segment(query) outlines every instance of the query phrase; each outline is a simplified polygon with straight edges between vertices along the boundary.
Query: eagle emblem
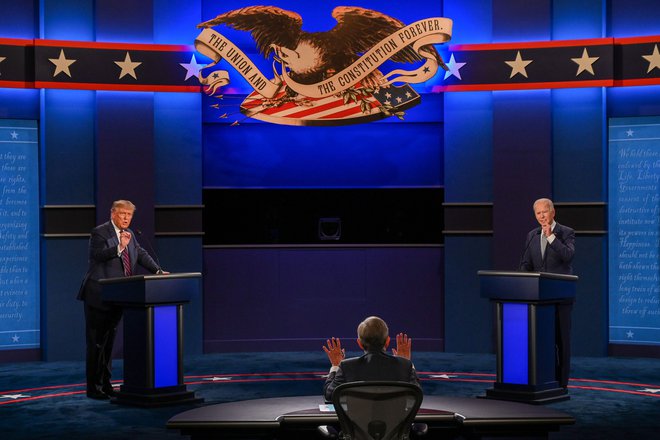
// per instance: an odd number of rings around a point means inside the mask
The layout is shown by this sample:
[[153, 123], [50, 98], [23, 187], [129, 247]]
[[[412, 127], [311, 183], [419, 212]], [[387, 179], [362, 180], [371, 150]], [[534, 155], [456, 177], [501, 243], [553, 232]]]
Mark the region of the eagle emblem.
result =
[[[447, 69], [439, 53], [433, 45], [447, 41], [451, 35], [451, 20], [444, 18], [429, 18], [407, 26], [397, 19], [376, 11], [359, 7], [339, 6], [332, 11], [332, 17], [338, 22], [332, 29], [322, 32], [308, 32], [303, 29], [303, 19], [298, 13], [273, 6], [250, 6], [221, 14], [210, 20], [200, 23], [198, 27], [204, 29], [196, 41], [196, 49], [216, 62], [206, 67], [213, 66], [223, 59], [229, 62], [255, 89], [241, 105], [241, 112], [250, 117], [289, 125], [341, 124], [363, 122], [394, 115], [402, 118], [404, 109], [420, 102], [420, 97], [408, 83], [426, 80], [433, 76], [439, 67]], [[267, 59], [273, 59], [274, 78], [268, 78], [231, 42], [210, 28], [221, 25], [250, 33], [260, 54]], [[200, 78], [210, 94], [215, 94], [219, 88], [228, 83], [228, 74], [215, 74]], [[422, 67], [409, 71], [397, 69], [385, 75], [379, 68], [388, 60], [398, 63], [423, 63]]]

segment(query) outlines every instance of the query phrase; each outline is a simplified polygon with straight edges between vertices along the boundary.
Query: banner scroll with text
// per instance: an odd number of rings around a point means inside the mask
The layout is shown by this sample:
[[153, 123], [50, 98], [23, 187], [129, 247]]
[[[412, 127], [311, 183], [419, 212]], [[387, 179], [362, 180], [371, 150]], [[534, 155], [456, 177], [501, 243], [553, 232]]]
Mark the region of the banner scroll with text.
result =
[[0, 119], [0, 350], [27, 349], [40, 347], [39, 235], [38, 130], [36, 121], [12, 120]]
[[660, 117], [637, 117], [633, 118], [611, 118], [609, 124], [609, 297], [610, 343], [660, 345]]

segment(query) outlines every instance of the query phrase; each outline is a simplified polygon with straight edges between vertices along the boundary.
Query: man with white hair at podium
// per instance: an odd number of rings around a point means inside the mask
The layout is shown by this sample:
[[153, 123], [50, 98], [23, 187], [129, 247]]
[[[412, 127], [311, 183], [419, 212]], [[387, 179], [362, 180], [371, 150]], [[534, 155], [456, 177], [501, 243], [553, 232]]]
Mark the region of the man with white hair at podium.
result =
[[[533, 205], [534, 214], [540, 226], [528, 232], [525, 247], [519, 269], [523, 271], [555, 273], [573, 275], [572, 261], [575, 253], [575, 232], [572, 228], [555, 222], [555, 210], [553, 202], [545, 197], [535, 201]], [[556, 375], [559, 385], [565, 389], [568, 385], [570, 369], [570, 341], [571, 315], [573, 300], [557, 304], [556, 312]]]

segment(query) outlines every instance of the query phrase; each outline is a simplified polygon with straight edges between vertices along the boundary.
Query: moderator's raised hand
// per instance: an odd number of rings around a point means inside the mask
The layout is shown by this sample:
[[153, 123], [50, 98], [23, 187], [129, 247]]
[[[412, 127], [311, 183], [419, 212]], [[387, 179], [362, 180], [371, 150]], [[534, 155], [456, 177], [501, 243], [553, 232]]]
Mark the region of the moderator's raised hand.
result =
[[341, 343], [339, 339], [334, 337], [327, 340], [326, 343], [327, 345], [322, 347], [328, 357], [330, 361], [332, 366], [338, 366], [345, 357], [345, 350], [341, 348]]
[[402, 357], [407, 359], [411, 359], [412, 352], [411, 351], [412, 339], [408, 337], [408, 335], [404, 333], [399, 333], [396, 337], [396, 345], [397, 345], [396, 349], [392, 349], [393, 354], [396, 356]]

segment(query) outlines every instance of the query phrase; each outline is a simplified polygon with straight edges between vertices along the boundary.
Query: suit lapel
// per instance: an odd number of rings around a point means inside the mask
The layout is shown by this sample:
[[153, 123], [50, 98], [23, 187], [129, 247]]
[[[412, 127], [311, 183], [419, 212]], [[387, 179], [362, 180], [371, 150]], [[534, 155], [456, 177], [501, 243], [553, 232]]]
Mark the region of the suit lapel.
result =
[[113, 224], [109, 221], [107, 224], [107, 228], [106, 229], [108, 236], [108, 241], [109, 245], [114, 246], [116, 246], [115, 247], [119, 245], [119, 240], [115, 231]]

